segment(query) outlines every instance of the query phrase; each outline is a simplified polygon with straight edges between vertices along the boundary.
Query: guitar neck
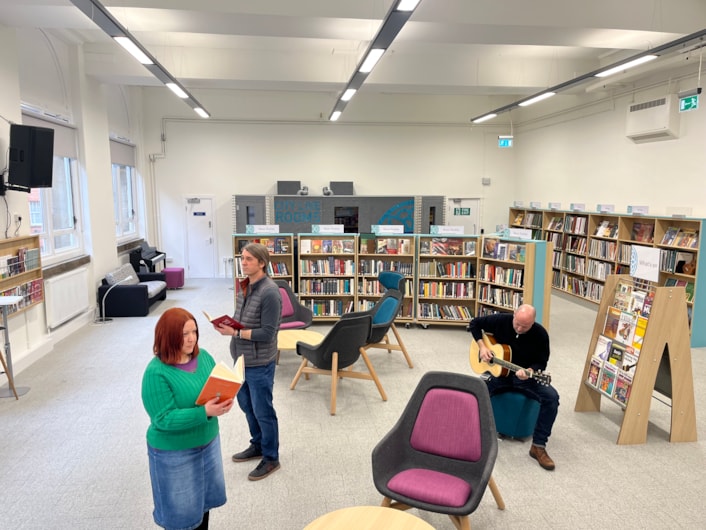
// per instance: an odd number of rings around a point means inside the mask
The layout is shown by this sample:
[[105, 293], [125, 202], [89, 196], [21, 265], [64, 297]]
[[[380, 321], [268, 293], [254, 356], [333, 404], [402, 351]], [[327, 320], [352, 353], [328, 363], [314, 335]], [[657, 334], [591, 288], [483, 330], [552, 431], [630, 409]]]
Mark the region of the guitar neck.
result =
[[[493, 364], [497, 364], [501, 366], [514, 372], [525, 369], [520, 366], [505, 360], [497, 357], [493, 357], [492, 362]], [[528, 375], [531, 372], [527, 371]]]

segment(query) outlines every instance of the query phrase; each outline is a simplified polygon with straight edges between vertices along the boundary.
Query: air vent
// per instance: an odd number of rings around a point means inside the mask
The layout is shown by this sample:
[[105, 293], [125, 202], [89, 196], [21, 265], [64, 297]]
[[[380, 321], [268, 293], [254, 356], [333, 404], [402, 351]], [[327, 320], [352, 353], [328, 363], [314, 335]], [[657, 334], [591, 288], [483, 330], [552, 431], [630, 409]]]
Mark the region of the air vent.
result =
[[678, 104], [675, 95], [668, 96], [649, 101], [633, 104], [628, 107], [626, 123], [626, 136], [636, 143], [641, 143], [678, 138], [679, 124]]

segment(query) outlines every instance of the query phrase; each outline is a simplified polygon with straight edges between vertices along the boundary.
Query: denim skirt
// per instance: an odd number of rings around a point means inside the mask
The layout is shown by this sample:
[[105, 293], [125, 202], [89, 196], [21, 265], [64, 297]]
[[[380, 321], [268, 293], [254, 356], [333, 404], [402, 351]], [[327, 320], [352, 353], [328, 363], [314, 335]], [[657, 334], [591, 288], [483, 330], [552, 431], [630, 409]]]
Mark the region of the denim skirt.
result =
[[226, 504], [226, 498], [223, 465], [219, 435], [208, 444], [194, 449], [166, 451], [148, 446], [149, 467], [154, 505], [153, 517], [157, 525], [169, 530], [192, 530], [201, 524], [204, 513], [211, 509]]

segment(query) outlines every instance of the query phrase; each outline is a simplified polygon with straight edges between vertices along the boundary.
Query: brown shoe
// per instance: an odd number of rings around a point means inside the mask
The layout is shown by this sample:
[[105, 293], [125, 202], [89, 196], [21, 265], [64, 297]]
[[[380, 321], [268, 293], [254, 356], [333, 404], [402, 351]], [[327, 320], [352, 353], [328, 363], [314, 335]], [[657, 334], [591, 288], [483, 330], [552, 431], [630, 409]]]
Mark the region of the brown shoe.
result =
[[532, 458], [536, 459], [541, 467], [547, 470], [555, 470], [555, 465], [553, 461], [549, 456], [545, 448], [537, 446], [533, 444], [530, 449], [529, 454]]

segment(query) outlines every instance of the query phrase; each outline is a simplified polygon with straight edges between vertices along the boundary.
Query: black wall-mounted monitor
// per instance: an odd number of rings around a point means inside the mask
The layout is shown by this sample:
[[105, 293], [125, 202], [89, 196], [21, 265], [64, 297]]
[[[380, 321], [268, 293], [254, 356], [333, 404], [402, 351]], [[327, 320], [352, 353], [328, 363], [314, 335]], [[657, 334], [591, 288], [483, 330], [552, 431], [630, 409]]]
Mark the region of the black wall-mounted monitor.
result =
[[27, 191], [32, 188], [46, 188], [52, 186], [53, 168], [54, 130], [49, 128], [15, 124], [11, 124], [10, 131], [8, 189], [21, 188]]

